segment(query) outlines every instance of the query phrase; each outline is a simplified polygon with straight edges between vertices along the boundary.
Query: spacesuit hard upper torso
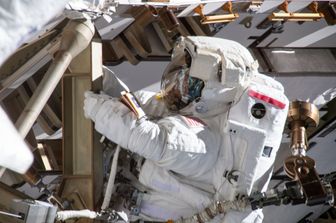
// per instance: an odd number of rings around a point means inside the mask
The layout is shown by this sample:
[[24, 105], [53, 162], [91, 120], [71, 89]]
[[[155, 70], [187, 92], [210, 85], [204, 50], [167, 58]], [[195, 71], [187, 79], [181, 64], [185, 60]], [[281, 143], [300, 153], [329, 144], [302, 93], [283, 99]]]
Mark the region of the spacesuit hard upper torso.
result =
[[[123, 147], [137, 153], [147, 159], [141, 169], [139, 178], [140, 182], [149, 188], [141, 202], [141, 217], [148, 220], [158, 220], [165, 221], [170, 219], [187, 218], [201, 211], [215, 200], [233, 200], [240, 195], [248, 195], [255, 190], [262, 191], [266, 190], [272, 170], [272, 166], [280, 142], [288, 108], [288, 102], [283, 92], [282, 86], [274, 80], [258, 73], [252, 66], [254, 60], [249, 54], [245, 57], [240, 58], [240, 54], [247, 54], [242, 47], [231, 41], [216, 40], [212, 42], [213, 46], [206, 45], [205, 50], [199, 47], [201, 57], [194, 60], [202, 65], [203, 58], [207, 58], [218, 46], [223, 44], [228, 48], [221, 49], [220, 56], [226, 55], [226, 61], [221, 63], [226, 84], [217, 83], [210, 77], [205, 83], [201, 99], [192, 103], [177, 114], [169, 113], [162, 102], [156, 100], [153, 94], [142, 92], [138, 92], [137, 96], [142, 105], [145, 112], [149, 117], [154, 116], [159, 119], [137, 122], [133, 114], [123, 105], [115, 99], [110, 100], [95, 96], [91, 99], [87, 100], [87, 104], [94, 104], [93, 109], [85, 106], [86, 116], [91, 118], [95, 123], [95, 129]], [[252, 211], [247, 208], [244, 212], [229, 211], [214, 218], [214, 221], [225, 222], [260, 222], [263, 214], [259, 211]], [[192, 37], [186, 44], [192, 43], [198, 46], [202, 46], [201, 42], [209, 42], [206, 37]], [[210, 58], [205, 65], [213, 63], [217, 65], [216, 59]], [[250, 69], [245, 72], [245, 66]]]

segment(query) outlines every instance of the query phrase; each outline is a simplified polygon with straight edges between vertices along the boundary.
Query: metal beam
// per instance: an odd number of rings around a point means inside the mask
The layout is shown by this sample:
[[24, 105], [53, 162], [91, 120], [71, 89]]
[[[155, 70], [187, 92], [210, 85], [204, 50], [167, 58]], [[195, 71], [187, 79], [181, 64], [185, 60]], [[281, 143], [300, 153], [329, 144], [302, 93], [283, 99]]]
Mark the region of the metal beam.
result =
[[[103, 170], [102, 159], [102, 145], [99, 143], [100, 135], [94, 131], [92, 122], [84, 117], [83, 104], [84, 106], [84, 92], [88, 90], [96, 90], [101, 89], [102, 61], [102, 47], [99, 39], [94, 39], [86, 49], [73, 60], [69, 67], [70, 73], [66, 73], [63, 79], [62, 84], [63, 147], [63, 172], [65, 176], [63, 177], [62, 188], [60, 192], [61, 197], [66, 198], [73, 197], [77, 202], [73, 205], [78, 209], [85, 207], [94, 210], [96, 207], [102, 191]], [[92, 222], [89, 220], [80, 220], [80, 222]]]
[[22, 137], [25, 137], [31, 128], [50, 96], [60, 80], [71, 61], [75, 57], [85, 48], [91, 39], [95, 30], [91, 21], [80, 22], [76, 21], [71, 21], [64, 30], [62, 39], [61, 44], [60, 50], [57, 54], [54, 61], [43, 78], [30, 99], [25, 108], [18, 119], [15, 124], [18, 130]]
[[50, 31], [39, 36], [32, 40], [30, 43], [26, 44], [20, 48], [1, 65], [0, 70], [0, 100], [2, 100], [6, 97], [25, 81], [27, 79], [33, 75], [52, 59], [55, 52], [59, 49], [60, 41], [60, 34], [66, 24], [69, 20], [65, 19], [62, 21], [56, 21], [46, 26]]

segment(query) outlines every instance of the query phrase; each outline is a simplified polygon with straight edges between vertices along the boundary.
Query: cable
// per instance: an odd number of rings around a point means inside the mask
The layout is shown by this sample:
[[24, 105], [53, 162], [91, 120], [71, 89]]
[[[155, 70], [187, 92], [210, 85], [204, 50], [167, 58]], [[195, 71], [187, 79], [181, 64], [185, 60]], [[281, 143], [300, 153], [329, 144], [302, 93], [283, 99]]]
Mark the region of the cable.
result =
[[102, 202], [101, 210], [106, 210], [104, 209], [108, 208], [112, 194], [113, 189], [114, 185], [115, 177], [116, 176], [118, 159], [120, 150], [120, 146], [118, 144], [112, 161], [110, 174], [106, 190], [103, 203]]
[[16, 218], [21, 219], [22, 219], [24, 218], [20, 215], [15, 214], [3, 211], [0, 211], [0, 215], [4, 215]]
[[85, 209], [86, 210], [72, 211], [61, 211], [57, 212], [56, 219], [57, 220], [64, 221], [68, 219], [77, 218], [87, 218], [94, 219], [98, 216], [100, 216], [96, 212]]

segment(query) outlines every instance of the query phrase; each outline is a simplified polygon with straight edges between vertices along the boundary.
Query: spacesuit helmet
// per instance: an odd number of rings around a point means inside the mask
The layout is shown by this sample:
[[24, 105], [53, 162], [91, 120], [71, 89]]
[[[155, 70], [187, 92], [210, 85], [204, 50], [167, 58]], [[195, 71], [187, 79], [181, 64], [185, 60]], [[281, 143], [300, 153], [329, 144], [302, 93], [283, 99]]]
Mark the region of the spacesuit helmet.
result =
[[248, 84], [251, 74], [257, 70], [257, 64], [247, 49], [238, 43], [233, 41], [212, 37], [181, 37], [177, 42], [173, 50], [171, 60], [164, 72], [161, 82], [161, 97], [169, 110], [181, 113], [185, 115], [203, 116], [215, 115], [226, 110], [234, 101]]
[[184, 108], [188, 105], [195, 100], [198, 100], [201, 96], [201, 92], [204, 86], [204, 81], [198, 78], [190, 76], [191, 57], [187, 50], [176, 52], [176, 53], [172, 55], [172, 60], [166, 68], [162, 77], [161, 84], [161, 92], [163, 100], [167, 107], [171, 111], [176, 112]]

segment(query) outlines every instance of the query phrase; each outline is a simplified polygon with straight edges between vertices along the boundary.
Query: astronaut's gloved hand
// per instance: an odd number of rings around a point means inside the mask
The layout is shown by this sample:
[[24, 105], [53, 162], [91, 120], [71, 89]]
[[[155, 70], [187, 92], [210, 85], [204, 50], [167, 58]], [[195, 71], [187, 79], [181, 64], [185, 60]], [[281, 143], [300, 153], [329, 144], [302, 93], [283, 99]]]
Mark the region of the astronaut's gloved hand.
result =
[[86, 118], [90, 118], [95, 124], [95, 129], [100, 133], [104, 135], [112, 141], [118, 144], [124, 148], [127, 148], [127, 146], [132, 130], [136, 123], [136, 116], [131, 112], [129, 108], [125, 105], [117, 98], [111, 97], [103, 93], [99, 94], [96, 94], [90, 91], [86, 91], [84, 95], [85, 96], [84, 103], [84, 113]]
[[96, 94], [91, 91], [86, 91], [84, 94], [85, 99], [84, 100], [84, 105], [83, 110], [84, 108], [84, 114], [86, 118], [89, 118], [93, 120], [94, 122], [96, 119], [96, 115], [98, 111], [104, 102], [108, 100], [119, 100], [115, 98], [113, 98], [105, 94]]

